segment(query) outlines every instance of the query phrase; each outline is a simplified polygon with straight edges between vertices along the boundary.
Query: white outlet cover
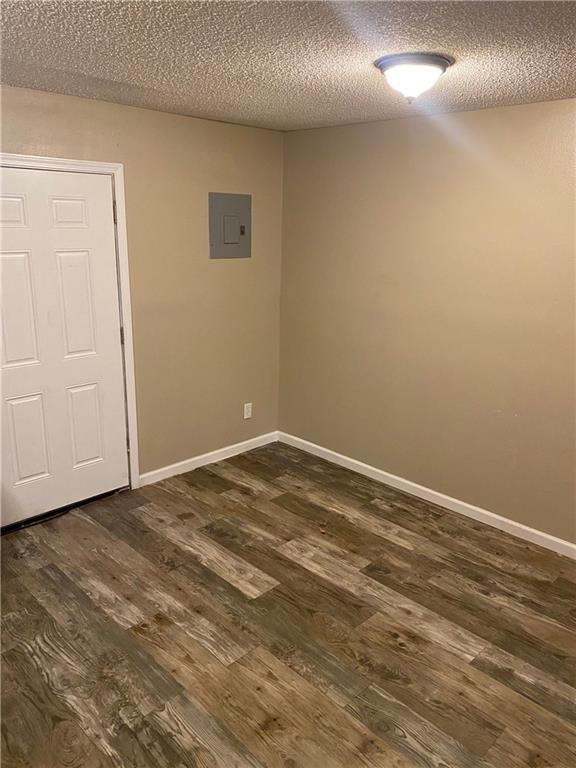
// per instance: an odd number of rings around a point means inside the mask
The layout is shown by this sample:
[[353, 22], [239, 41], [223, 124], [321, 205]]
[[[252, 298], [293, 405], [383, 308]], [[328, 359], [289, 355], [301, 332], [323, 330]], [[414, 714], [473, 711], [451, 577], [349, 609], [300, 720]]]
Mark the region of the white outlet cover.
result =
[[252, 417], [252, 403], [245, 403], [244, 406], [244, 419], [248, 419]]

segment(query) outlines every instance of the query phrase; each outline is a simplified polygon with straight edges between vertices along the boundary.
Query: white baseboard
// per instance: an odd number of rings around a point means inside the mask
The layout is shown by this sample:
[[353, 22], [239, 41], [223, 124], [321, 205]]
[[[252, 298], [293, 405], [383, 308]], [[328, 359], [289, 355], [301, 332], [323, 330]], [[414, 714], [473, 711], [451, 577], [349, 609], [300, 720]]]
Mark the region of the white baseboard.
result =
[[140, 486], [148, 485], [173, 476], [188, 472], [208, 464], [214, 463], [267, 444], [278, 441], [278, 433], [274, 431], [234, 444], [170, 465], [140, 475]]
[[576, 560], [576, 544], [561, 539], [462, 501], [374, 467], [287, 433], [277, 432], [278, 440], [292, 446], [349, 469], [415, 496], [509, 533], [519, 538], [541, 546]]
[[167, 466], [140, 475], [140, 486], [147, 485], [216, 462], [270, 443], [280, 441], [322, 458], [337, 465], [342, 466], [407, 493], [511, 534], [519, 538], [541, 546], [576, 560], [576, 544], [561, 539], [423, 486], [295, 436], [281, 431], [273, 431], [242, 442], [231, 445]]

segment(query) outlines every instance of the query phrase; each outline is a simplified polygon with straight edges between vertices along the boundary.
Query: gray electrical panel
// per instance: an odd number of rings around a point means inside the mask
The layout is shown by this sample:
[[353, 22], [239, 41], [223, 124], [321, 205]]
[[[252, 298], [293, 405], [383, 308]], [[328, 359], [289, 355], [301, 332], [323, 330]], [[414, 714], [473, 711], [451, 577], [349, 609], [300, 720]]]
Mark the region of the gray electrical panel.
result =
[[251, 258], [251, 195], [241, 194], [215, 193], [209, 193], [209, 225], [210, 259], [245, 258]]

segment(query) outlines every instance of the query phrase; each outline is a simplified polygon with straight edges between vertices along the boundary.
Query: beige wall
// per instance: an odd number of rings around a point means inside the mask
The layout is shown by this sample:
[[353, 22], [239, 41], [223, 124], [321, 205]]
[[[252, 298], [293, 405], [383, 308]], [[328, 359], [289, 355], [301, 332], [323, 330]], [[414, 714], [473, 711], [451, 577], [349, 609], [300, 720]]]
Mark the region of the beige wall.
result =
[[285, 156], [280, 429], [447, 494], [563, 538], [576, 541], [574, 422], [575, 101], [563, 101], [440, 116], [293, 133], [285, 138]]
[[[141, 472], [148, 471], [273, 430], [277, 424], [280, 261], [281, 250], [282, 134], [41, 92], [7, 88], [2, 91], [3, 150], [9, 152], [124, 163], [134, 336]], [[208, 260], [207, 200], [209, 191], [251, 193], [253, 197], [253, 258], [249, 260]], [[254, 402], [254, 418], [243, 421], [242, 406], [245, 401]]]
[[[574, 192], [575, 102], [567, 101], [285, 134], [229, 125], [52, 94], [7, 88], [2, 91], [3, 151], [125, 163], [125, 170], [136, 365], [141, 471], [147, 471], [278, 428], [564, 539], [576, 540], [574, 428]], [[251, 192], [253, 196], [253, 259], [212, 262], [208, 259], [207, 196], [209, 191]], [[278, 421], [279, 301], [281, 244], [283, 251], [281, 408]], [[254, 419], [242, 420], [242, 402], [254, 402]], [[285, 177], [282, 209], [283, 142]]]

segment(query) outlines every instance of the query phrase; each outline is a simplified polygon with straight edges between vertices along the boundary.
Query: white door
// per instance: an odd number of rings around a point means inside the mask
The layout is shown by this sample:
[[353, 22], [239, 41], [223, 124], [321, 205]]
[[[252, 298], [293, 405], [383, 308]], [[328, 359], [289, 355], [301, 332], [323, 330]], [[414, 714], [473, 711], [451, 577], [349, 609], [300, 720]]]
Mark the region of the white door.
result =
[[129, 484], [123, 365], [111, 176], [106, 175], [11, 168], [2, 169], [1, 212], [2, 396], [2, 525], [7, 525]]

